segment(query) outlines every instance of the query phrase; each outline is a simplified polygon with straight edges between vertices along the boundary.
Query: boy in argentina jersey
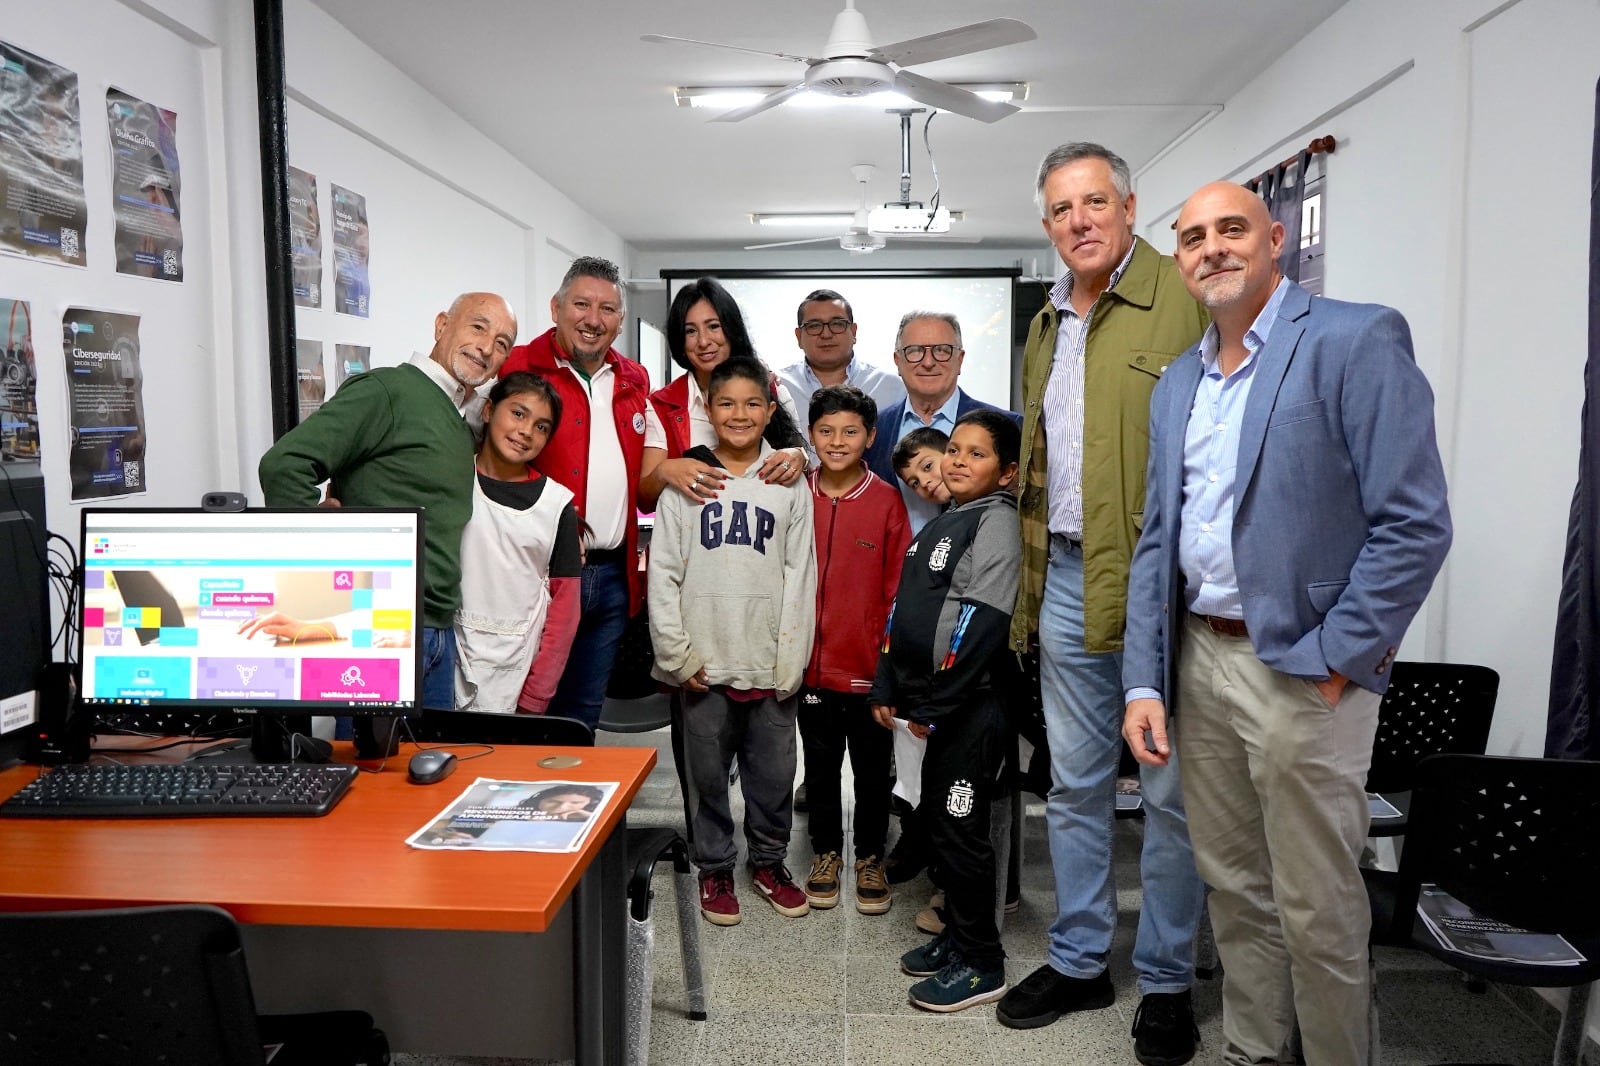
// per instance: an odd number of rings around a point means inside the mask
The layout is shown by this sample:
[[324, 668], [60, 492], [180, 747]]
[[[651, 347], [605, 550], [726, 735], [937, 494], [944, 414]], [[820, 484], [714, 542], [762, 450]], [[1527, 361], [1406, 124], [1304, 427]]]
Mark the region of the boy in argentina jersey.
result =
[[999, 696], [991, 682], [991, 661], [1004, 651], [1020, 564], [1020, 532], [1015, 501], [1009, 489], [1016, 476], [1021, 433], [1005, 412], [972, 411], [957, 422], [941, 466], [953, 506], [927, 523], [908, 549], [871, 696], [875, 716], [888, 727], [896, 716], [909, 720], [911, 732], [927, 737], [920, 807], [944, 878], [946, 927], [933, 941], [902, 956], [902, 970], [921, 979], [909, 991], [912, 1004], [935, 1012], [952, 1012], [999, 999], [1005, 992], [1003, 953], [995, 920], [995, 856], [989, 837], [990, 803], [998, 795], [1007, 726]]

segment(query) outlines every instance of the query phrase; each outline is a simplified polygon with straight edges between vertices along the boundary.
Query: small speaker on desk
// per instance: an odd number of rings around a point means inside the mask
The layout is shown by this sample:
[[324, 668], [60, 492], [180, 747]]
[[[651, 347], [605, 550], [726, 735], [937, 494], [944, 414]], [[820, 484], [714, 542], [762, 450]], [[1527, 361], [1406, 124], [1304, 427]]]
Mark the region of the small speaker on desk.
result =
[[43, 765], [57, 765], [87, 760], [94, 716], [83, 711], [78, 699], [78, 689], [74, 664], [56, 662], [47, 664], [40, 672], [38, 718], [26, 750], [27, 761]]

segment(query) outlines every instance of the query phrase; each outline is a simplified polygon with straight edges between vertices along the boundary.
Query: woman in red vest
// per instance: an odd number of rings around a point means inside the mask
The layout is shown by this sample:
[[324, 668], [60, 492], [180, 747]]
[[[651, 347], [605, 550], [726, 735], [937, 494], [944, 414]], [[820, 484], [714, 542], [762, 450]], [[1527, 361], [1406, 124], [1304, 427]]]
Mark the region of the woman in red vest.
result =
[[[717, 440], [706, 417], [705, 388], [713, 369], [731, 356], [756, 356], [739, 308], [731, 294], [712, 277], [703, 277], [681, 288], [671, 306], [665, 330], [671, 357], [686, 372], [649, 396], [645, 414], [645, 441], [638, 493], [639, 509], [651, 512], [661, 492], [670, 486], [696, 502], [715, 497], [722, 484], [723, 472], [698, 460], [682, 457], [689, 448], [700, 445], [715, 446]], [[773, 377], [771, 383], [777, 408], [763, 437], [775, 450], [764, 459], [759, 473], [764, 481], [788, 486], [802, 478], [808, 464], [803, 432], [787, 390]]]

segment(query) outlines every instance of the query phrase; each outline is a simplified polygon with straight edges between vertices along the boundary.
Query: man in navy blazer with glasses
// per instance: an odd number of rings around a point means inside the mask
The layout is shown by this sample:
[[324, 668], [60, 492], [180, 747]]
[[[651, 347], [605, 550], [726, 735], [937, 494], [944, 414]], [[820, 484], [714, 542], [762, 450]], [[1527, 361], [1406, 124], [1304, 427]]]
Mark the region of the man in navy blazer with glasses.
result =
[[1432, 392], [1415, 362], [1407, 323], [1395, 309], [1314, 298], [1277, 271], [1284, 235], [1259, 198], [1236, 184], [1216, 183], [1197, 190], [1179, 214], [1176, 259], [1190, 291], [1214, 316], [1201, 342], [1169, 367], [1151, 398], [1149, 469], [1143, 531], [1131, 563], [1123, 676], [1128, 699], [1123, 733], [1140, 762], [1157, 766], [1181, 749], [1184, 795], [1197, 869], [1211, 889], [1209, 904], [1224, 975], [1223, 1063], [1286, 1061], [1297, 1019], [1306, 1061], [1333, 1066], [1364, 1066], [1377, 1046], [1367, 939], [1370, 919], [1358, 863], [1370, 820], [1365, 790], [1379, 703], [1401, 639], [1433, 583], [1452, 539], [1444, 475], [1435, 439]]

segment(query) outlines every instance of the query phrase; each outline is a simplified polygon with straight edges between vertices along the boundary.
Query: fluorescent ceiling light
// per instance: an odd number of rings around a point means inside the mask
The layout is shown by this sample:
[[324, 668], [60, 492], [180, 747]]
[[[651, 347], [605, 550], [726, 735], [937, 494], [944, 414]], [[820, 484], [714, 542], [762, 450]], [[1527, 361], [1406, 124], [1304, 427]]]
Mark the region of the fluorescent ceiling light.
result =
[[[853, 213], [756, 212], [749, 215], [752, 223], [764, 226], [796, 228], [823, 228], [840, 229], [853, 225], [855, 217]], [[959, 211], [950, 211], [951, 221], [963, 221], [964, 213]]]
[[854, 219], [853, 213], [838, 213], [834, 214], [820, 213], [753, 213], [750, 217], [755, 224], [767, 226], [798, 228], [796, 227], [841, 228], [851, 225]]
[[[678, 106], [727, 110], [752, 104], [784, 86], [759, 86], [700, 87], [681, 86], [674, 89], [675, 100]], [[922, 106], [896, 92], [884, 92], [854, 97], [838, 97], [806, 90], [795, 95], [788, 103], [794, 106], [812, 108], [839, 106], [886, 108], [901, 108]], [[1028, 83], [981, 83], [956, 85], [987, 100], [1018, 103], [1027, 99]]]

